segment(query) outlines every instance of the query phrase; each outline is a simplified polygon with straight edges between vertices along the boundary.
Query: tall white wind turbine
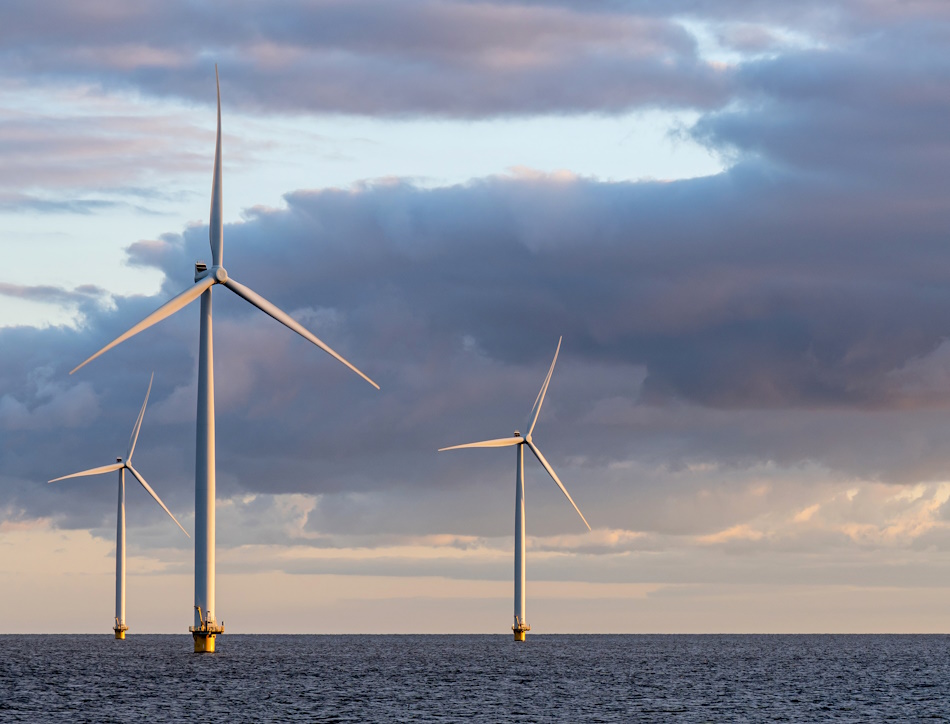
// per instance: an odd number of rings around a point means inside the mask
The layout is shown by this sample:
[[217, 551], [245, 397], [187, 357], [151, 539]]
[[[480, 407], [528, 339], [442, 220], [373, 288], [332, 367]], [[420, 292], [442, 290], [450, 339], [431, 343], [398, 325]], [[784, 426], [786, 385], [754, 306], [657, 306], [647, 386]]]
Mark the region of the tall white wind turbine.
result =
[[114, 634], [116, 639], [125, 639], [128, 628], [126, 624], [126, 527], [125, 504], [125, 471], [128, 470], [151, 496], [165, 511], [188, 537], [188, 534], [150, 486], [136, 469], [132, 466], [131, 461], [144, 416], [154, 376], [153, 373], [143, 404], [132, 431], [125, 460], [116, 457], [116, 463], [64, 476], [48, 481], [50, 483], [71, 478], [102, 474], [119, 470], [116, 543], [116, 589]]
[[490, 440], [442, 448], [441, 451], [465, 448], [498, 447], [517, 446], [514, 557], [514, 623], [512, 627], [515, 641], [524, 641], [526, 632], [530, 630], [525, 617], [525, 583], [526, 579], [525, 564], [525, 508], [524, 485], [524, 446], [528, 447], [567, 498], [590, 531], [590, 526], [551, 466], [533, 441], [532, 435], [552, 376], [561, 344], [560, 337], [554, 358], [532, 409], [526, 421], [526, 433], [523, 438], [519, 431], [515, 431], [513, 437]]
[[218, 82], [217, 97], [217, 129], [209, 228], [212, 264], [210, 269], [201, 261], [195, 263], [195, 284], [165, 304], [76, 367], [71, 374], [115, 346], [173, 314], [200, 297], [200, 342], [199, 346], [195, 494], [195, 567], [194, 624], [188, 630], [194, 635], [194, 652], [213, 652], [215, 648], [215, 635], [224, 632], [224, 623], [217, 624], [215, 601], [215, 432], [212, 315], [212, 287], [221, 285], [297, 333], [336, 359], [378, 389], [377, 384], [286, 313], [250, 289], [231, 278], [223, 266], [221, 125], [220, 87]]

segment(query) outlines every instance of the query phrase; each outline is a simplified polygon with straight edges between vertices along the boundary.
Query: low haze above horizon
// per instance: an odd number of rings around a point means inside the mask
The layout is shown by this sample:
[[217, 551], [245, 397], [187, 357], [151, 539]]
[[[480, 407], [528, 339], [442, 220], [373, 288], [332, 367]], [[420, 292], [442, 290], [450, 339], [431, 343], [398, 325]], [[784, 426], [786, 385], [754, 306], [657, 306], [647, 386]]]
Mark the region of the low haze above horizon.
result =
[[[535, 436], [593, 529], [589, 533], [536, 460], [526, 460], [528, 620], [534, 632], [938, 632], [950, 621], [950, 39], [950, 5], [937, 0], [804, 2], [372, 0], [230, 4], [222, 2], [28, 3], [5, 6], [0, 50], [0, 632], [105, 632], [112, 628], [115, 477], [45, 481], [122, 456], [152, 371], [156, 377], [135, 454], [137, 466], [187, 530], [193, 531], [197, 306], [185, 309], [69, 376], [73, 367], [192, 282], [195, 259], [209, 260], [208, 221], [215, 124], [215, 62], [221, 74], [225, 231], [229, 272], [288, 312], [380, 384], [379, 393], [323, 353], [228, 294], [216, 297], [218, 615], [234, 633], [507, 632], [511, 617], [514, 451], [507, 449], [435, 453], [439, 447], [511, 435], [532, 405], [561, 334], [564, 340]], [[191, 619], [192, 545], [141, 489], [128, 489], [128, 621], [132, 632], [184, 632]]]

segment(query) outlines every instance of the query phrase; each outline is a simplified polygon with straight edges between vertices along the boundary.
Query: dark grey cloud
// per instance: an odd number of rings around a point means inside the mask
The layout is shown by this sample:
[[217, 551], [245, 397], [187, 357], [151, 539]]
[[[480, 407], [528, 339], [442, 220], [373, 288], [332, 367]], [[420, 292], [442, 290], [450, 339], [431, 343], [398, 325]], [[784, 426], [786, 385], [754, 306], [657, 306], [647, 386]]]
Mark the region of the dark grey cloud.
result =
[[[707, 111], [689, 132], [734, 162], [728, 171], [711, 177], [670, 182], [610, 183], [591, 179], [521, 175], [432, 190], [399, 181], [364, 184], [349, 190], [294, 191], [281, 209], [256, 208], [226, 230], [226, 265], [232, 275], [294, 315], [383, 385], [380, 392], [229, 293], [215, 289], [219, 493], [223, 497], [302, 493], [323, 496], [302, 525], [307, 533], [506, 535], [510, 530], [513, 460], [508, 451], [433, 452], [443, 445], [506, 435], [521, 425], [561, 333], [565, 345], [537, 435], [540, 444], [593, 524], [666, 536], [711, 535], [780, 508], [792, 515], [852, 479], [905, 483], [941, 479], [950, 462], [947, 233], [950, 223], [946, 146], [942, 134], [946, 73], [938, 9], [929, 25], [908, 10], [887, 34], [869, 30], [898, 12], [869, 4], [870, 19], [839, 18], [833, 30], [846, 39], [833, 48], [800, 49], [746, 62], [733, 75], [734, 103]], [[64, 527], [105, 522], [112, 507], [71, 487], [51, 490], [39, 481], [106, 460], [123, 447], [150, 370], [156, 369], [156, 384], [139, 451], [139, 467], [175, 510], [191, 508], [197, 308], [191, 308], [108, 353], [71, 379], [65, 371], [190, 283], [194, 259], [209, 259], [206, 227], [130, 246], [130, 263], [160, 269], [166, 277], [159, 296], [116, 298], [114, 310], [84, 302], [82, 329], [0, 330], [0, 418], [5, 434], [0, 460], [7, 506], [24, 514], [55, 516]], [[528, 472], [532, 534], [562, 534], [580, 521], [533, 463]], [[772, 465], [789, 474], [765, 493], [752, 492]], [[260, 518], [274, 519], [263, 502]]]
[[20, 0], [8, 4], [0, 37], [5, 73], [12, 78], [127, 89], [209, 103], [209, 67], [216, 60], [222, 65], [226, 96], [233, 105], [264, 112], [336, 112], [376, 115], [470, 117], [564, 113], [614, 113], [642, 107], [721, 108], [747, 93], [737, 74], [745, 64], [731, 67], [702, 57], [692, 26], [700, 25], [725, 48], [749, 55], [781, 55], [790, 47], [805, 44], [815, 52], [906, 30], [926, 34], [927, 44], [938, 49], [950, 19], [938, 2], [886, 3], [870, 0], [789, 3], [779, 8], [769, 2], [542, 2], [496, 0], [488, 2], [417, 0], [308, 3], [290, 0], [235, 9], [227, 3], [140, 3], [130, 7], [61, 3], [41, 6]]
[[589, 12], [581, 4], [571, 7], [415, 0], [308, 3], [285, 0], [267, 5], [245, 4], [238, 12], [230, 3], [154, 3], [131, 6], [57, 4], [56, 10], [20, 1], [6, 8], [0, 43], [6, 72], [11, 76], [137, 89], [153, 95], [183, 97], [205, 103], [211, 98], [208, 73], [214, 60], [222, 65], [225, 92], [230, 103], [260, 111], [325, 112], [466, 117], [574, 112], [616, 112], [639, 106], [706, 107], [721, 105], [728, 93], [729, 75], [698, 58], [692, 35], [666, 17], [641, 16], [619, 8], [614, 12]]
[[[184, 98], [204, 105], [211, 101], [209, 70], [215, 60], [222, 66], [225, 94], [230, 104], [259, 112], [323, 112], [394, 116], [482, 117], [571, 113], [614, 113], [653, 107], [711, 110], [754, 99], [757, 82], [746, 69], [763, 58], [782, 58], [797, 47], [810, 57], [840, 51], [849, 55], [856, 44], [884, 42], [885, 53], [850, 59], [871, 62], [903, 49], [904, 63], [928, 63], [945, 45], [950, 17], [938, 2], [888, 3], [875, 0], [849, 0], [832, 4], [812, 1], [782, 5], [761, 1], [703, 2], [542, 2], [493, 0], [485, 2], [418, 0], [307, 3], [294, 0], [235, 8], [226, 3], [152, 2], [122, 8], [109, 4], [37, 4], [18, 0], [7, 5], [0, 43], [6, 76], [23, 84], [41, 82], [139, 91], [152, 96]], [[694, 33], [699, 29], [724, 49], [741, 53], [738, 63], [706, 58]], [[793, 82], [816, 80], [803, 65], [799, 74], [792, 70]]]
[[[613, 3], [447, 2], [362, 0], [357, 3], [283, 3], [273, 7], [246, 6], [240, 14], [217, 4], [143, 3], [131, 8], [64, 4], [56, 9], [17, 2], [6, 11], [0, 55], [7, 59], [0, 81], [11, 99], [40, 86], [68, 104], [69, 112], [19, 102], [0, 111], [0, 211], [87, 214], [121, 208], [154, 213], [155, 201], [180, 194], [177, 178], [207, 173], [207, 134], [178, 117], [144, 115], [134, 96], [120, 103], [111, 91], [120, 90], [211, 104], [210, 64], [221, 61], [226, 105], [267, 113], [343, 112], [374, 115], [464, 117], [617, 112], [656, 107], [694, 108], [706, 113], [691, 135], [730, 160], [755, 153], [802, 171], [822, 169], [807, 180], [815, 188], [845, 165], [869, 179], [897, 172], [926, 192], [929, 181], [915, 164], [946, 154], [937, 120], [946, 111], [939, 88], [945, 75], [944, 40], [950, 31], [944, 10], [926, 2], [892, 8], [875, 2], [797, 3], [778, 9], [767, 3]], [[748, 53], [732, 65], [704, 60], [691, 29], [698, 23], [726, 47]], [[230, 161], [254, 155], [238, 138], [228, 138]], [[880, 110], [899, 108], [904, 101], [931, 106], [910, 117]], [[812, 44], [789, 41], [786, 33], [798, 33]], [[926, 79], [907, 88], [908, 73]], [[76, 113], [78, 98], [88, 105]]]
[[[294, 314], [383, 385], [379, 394], [340, 365], [222, 289], [215, 292], [220, 493], [321, 493], [327, 496], [312, 528], [501, 535], [508, 529], [512, 462], [503, 450], [434, 454], [438, 446], [507, 434], [522, 424], [560, 333], [566, 340], [537, 439], [586, 511], [605, 525], [708, 535], [761, 508], [743, 507], [727, 494], [719, 505], [694, 497], [698, 489], [740, 478], [735, 471], [770, 461], [792, 466], [810, 462], [847, 474], [911, 481], [942, 470], [946, 390], [933, 388], [942, 368], [946, 294], [931, 279], [940, 251], [936, 236], [943, 210], [903, 218], [921, 240], [900, 263], [881, 263], [894, 242], [890, 227], [827, 204], [830, 235], [802, 235], [794, 220], [807, 217], [815, 234], [821, 231], [813, 194], [795, 174], [748, 161], [717, 177], [671, 183], [604, 183], [586, 180], [496, 178], [445, 189], [421, 189], [402, 182], [288, 195], [285, 210], [252, 210], [246, 221], [226, 227], [226, 263], [232, 275]], [[93, 385], [101, 413], [79, 430], [63, 422], [51, 440], [37, 440], [39, 458], [7, 450], [3, 468], [25, 481], [96, 464], [123, 444], [149, 370], [159, 371], [140, 450], [140, 469], [170, 486], [169, 498], [188, 509], [193, 458], [195, 310], [191, 308], [121, 346], [69, 379], [66, 370], [191, 282], [193, 259], [207, 257], [207, 230], [198, 227], [130, 248], [132, 262], [159, 267], [167, 276], [161, 297], [116, 299], [116, 310], [87, 309], [83, 330], [47, 330], [37, 352], [66, 391], [80, 382]], [[536, 465], [528, 476], [538, 533], [570, 529], [574, 514]], [[720, 473], [681, 479], [680, 501], [660, 486], [671, 469], [713, 460]], [[62, 499], [23, 491], [16, 493], [36, 512], [61, 511]], [[23, 385], [10, 397], [28, 411], [40, 407], [41, 393]], [[634, 475], [609, 468], [632, 457], [647, 466]], [[70, 513], [80, 525], [93, 508], [76, 507]], [[849, 236], [836, 235], [845, 216], [852, 218]], [[632, 512], [618, 501], [640, 502], [644, 512]], [[929, 440], [925, 457], [918, 446], [922, 434]], [[4, 330], [11, 341], [25, 330]]]

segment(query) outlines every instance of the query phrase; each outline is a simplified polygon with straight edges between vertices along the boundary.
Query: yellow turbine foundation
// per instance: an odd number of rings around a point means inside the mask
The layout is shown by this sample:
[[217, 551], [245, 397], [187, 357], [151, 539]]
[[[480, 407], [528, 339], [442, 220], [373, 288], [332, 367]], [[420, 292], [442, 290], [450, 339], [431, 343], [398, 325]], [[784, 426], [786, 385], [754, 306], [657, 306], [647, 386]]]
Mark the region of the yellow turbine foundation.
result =
[[211, 653], [215, 652], [215, 646], [216, 634], [212, 633], [206, 633], [193, 632], [194, 642], [194, 653]]
[[128, 626], [121, 624], [117, 624], [114, 628], [115, 640], [125, 640], [126, 636], [126, 631], [128, 630]]
[[511, 626], [514, 633], [514, 641], [519, 641], [524, 642], [526, 638], [526, 632], [530, 630], [530, 626], [526, 624], [519, 624]]

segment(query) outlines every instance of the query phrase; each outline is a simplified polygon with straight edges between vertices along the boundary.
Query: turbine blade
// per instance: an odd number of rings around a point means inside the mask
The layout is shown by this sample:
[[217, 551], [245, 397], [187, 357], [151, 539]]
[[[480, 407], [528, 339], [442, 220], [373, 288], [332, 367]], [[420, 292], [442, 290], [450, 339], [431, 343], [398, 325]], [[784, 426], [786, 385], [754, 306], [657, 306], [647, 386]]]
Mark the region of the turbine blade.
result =
[[544, 457], [540, 451], [532, 442], [527, 443], [534, 454], [542, 465], [570, 502], [589, 530], [592, 529], [564, 486], [553, 469]]
[[557, 347], [554, 358], [531, 411], [526, 422], [527, 432], [526, 437], [531, 435], [537, 422], [547, 389], [550, 382], [557, 359], [563, 337], [559, 337], [559, 341]]
[[174, 516], [135, 468], [127, 464], [126, 466], [143, 487], [152, 497], [165, 511], [185, 534], [186, 536], [190, 538], [190, 536], [181, 525]]
[[154, 371], [151, 376], [145, 399], [133, 429], [126, 458], [125, 457], [126, 462], [130, 462], [133, 454], [144, 416], [144, 414], [149, 397], [154, 377]]
[[525, 442], [523, 437], [507, 437], [509, 438], [496, 439], [452, 446], [439, 449], [438, 451], [442, 451], [465, 448], [501, 447], [517, 445]]
[[117, 470], [123, 467], [123, 463], [120, 462], [83, 471], [56, 478], [48, 481], [50, 483], [66, 479], [87, 476], [102, 474]]
[[209, 227], [209, 238], [211, 249], [213, 266], [220, 266], [223, 262], [223, 228], [222, 205], [221, 133], [221, 112], [220, 89], [217, 64], [215, 64], [215, 68], [217, 92], [217, 123], [216, 146], [214, 166]]
[[237, 282], [233, 278], [229, 278], [223, 283], [226, 287], [259, 309], [283, 324], [317, 346], [353, 371], [377, 389], [379, 389], [379, 385], [342, 357], [290, 316], [268, 301], [247, 287]]
[[209, 275], [191, 287], [164, 304], [147, 317], [94, 354], [72, 370], [69, 374], [72, 374], [96, 358], [124, 341], [173, 314], [201, 295], [204, 291], [214, 284], [215, 280]]

